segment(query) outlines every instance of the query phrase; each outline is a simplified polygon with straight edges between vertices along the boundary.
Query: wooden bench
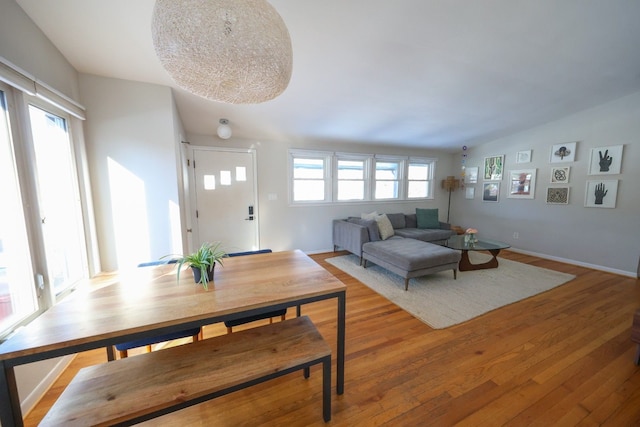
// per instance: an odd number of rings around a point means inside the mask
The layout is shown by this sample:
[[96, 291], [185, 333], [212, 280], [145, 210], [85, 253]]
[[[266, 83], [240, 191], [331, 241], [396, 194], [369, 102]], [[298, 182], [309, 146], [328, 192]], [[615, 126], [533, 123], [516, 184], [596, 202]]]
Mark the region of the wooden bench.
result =
[[311, 365], [323, 363], [323, 416], [325, 423], [331, 419], [331, 350], [308, 317], [304, 316], [205, 340], [89, 367], [80, 370], [42, 421], [42, 426], [61, 425], [67, 426], [82, 425], [130, 425], [209, 400], [304, 368], [306, 378]]

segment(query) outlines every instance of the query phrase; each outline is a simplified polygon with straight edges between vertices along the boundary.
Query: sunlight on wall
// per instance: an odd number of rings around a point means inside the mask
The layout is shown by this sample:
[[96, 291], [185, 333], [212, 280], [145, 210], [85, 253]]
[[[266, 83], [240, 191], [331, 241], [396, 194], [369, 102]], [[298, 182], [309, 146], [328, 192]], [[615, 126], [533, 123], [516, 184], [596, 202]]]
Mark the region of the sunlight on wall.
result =
[[169, 213], [171, 233], [171, 254], [179, 254], [183, 253], [182, 242], [181, 228], [180, 213], [179, 205], [173, 201], [169, 201]]
[[145, 188], [143, 181], [121, 165], [112, 159], [108, 158], [109, 181], [115, 246], [118, 269], [124, 269], [134, 267], [141, 262], [150, 261], [150, 239], [148, 232], [147, 212]]

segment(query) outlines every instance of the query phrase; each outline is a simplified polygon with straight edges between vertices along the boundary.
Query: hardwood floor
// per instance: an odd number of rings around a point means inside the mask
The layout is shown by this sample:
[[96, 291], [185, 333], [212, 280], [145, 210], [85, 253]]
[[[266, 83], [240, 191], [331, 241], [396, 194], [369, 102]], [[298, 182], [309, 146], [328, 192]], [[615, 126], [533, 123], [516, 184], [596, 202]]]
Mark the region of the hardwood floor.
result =
[[[640, 282], [635, 279], [505, 251], [502, 257], [542, 267], [575, 274], [577, 278], [563, 286], [447, 329], [434, 330], [349, 276], [325, 262], [326, 258], [342, 254], [327, 253], [311, 256], [347, 285], [347, 329], [345, 394], [335, 396], [335, 360], [334, 365], [332, 425], [447, 426], [527, 426], [623, 426], [640, 425], [640, 368], [633, 363], [635, 344], [630, 341], [632, 316], [640, 304]], [[322, 425], [321, 372], [316, 367], [308, 380], [296, 373], [150, 421], [147, 425], [211, 426], [276, 425], [298, 426]], [[25, 420], [27, 426], [36, 425], [78, 369], [84, 366], [107, 361], [103, 350], [81, 353]], [[303, 313], [310, 316], [336, 354], [335, 302], [319, 302], [303, 307]], [[220, 324], [205, 327], [205, 337], [225, 333]]]

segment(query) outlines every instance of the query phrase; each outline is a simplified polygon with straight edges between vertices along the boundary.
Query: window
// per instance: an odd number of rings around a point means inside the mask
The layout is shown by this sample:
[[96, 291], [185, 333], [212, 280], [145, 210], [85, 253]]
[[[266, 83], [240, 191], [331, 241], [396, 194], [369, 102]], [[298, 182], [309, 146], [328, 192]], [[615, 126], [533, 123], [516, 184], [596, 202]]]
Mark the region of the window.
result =
[[13, 148], [6, 94], [0, 86], [0, 183], [0, 200], [2, 200], [2, 209], [0, 209], [0, 337], [38, 310], [35, 286], [25, 220]]
[[368, 180], [368, 160], [355, 157], [338, 155], [336, 164], [337, 172], [337, 201], [344, 201], [365, 200]]
[[321, 152], [295, 149], [289, 151], [290, 198], [291, 204], [327, 203], [343, 203], [379, 201], [396, 201], [429, 199], [433, 198], [433, 183], [436, 159], [393, 156], [380, 156], [365, 154]]
[[410, 199], [429, 198], [432, 194], [433, 166], [432, 168], [433, 162], [428, 160], [411, 160], [408, 162], [407, 183], [407, 198]]
[[376, 159], [375, 166], [375, 200], [390, 199], [398, 199], [400, 195], [401, 165], [401, 161], [388, 161]]
[[84, 230], [80, 197], [72, 146], [66, 118], [32, 105], [28, 105], [36, 164], [36, 178], [38, 189], [38, 199], [49, 283], [53, 286], [53, 294], [59, 295], [87, 275]]
[[292, 197], [292, 202], [318, 202], [330, 200], [329, 182], [330, 172], [330, 158], [327, 154], [317, 153], [299, 154], [292, 152], [290, 157], [293, 180]]

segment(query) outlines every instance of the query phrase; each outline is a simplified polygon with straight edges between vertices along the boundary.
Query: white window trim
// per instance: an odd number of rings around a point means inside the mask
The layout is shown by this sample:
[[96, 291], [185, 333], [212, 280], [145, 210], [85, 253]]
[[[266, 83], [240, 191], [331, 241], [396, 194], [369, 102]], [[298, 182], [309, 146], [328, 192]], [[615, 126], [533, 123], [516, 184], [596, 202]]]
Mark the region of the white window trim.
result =
[[[288, 149], [288, 194], [289, 206], [293, 207], [319, 205], [337, 204], [392, 203], [413, 202], [434, 199], [434, 194], [437, 158], [429, 157], [384, 155], [298, 149]], [[293, 160], [298, 157], [322, 159], [325, 165], [324, 174], [325, 196], [324, 200], [306, 201], [293, 201]], [[339, 183], [337, 170], [338, 160], [365, 160], [365, 196], [363, 200], [337, 200]], [[375, 199], [375, 161], [399, 162], [398, 198]], [[427, 197], [408, 198], [408, 168], [410, 163], [415, 164], [425, 164], [429, 166], [430, 174], [427, 181], [429, 182]]]
[[[404, 196], [406, 200], [417, 200], [434, 199], [435, 166], [438, 158], [416, 157], [410, 157], [406, 163], [405, 172], [407, 178], [406, 180], [406, 192]], [[428, 192], [427, 197], [415, 197], [411, 198], [408, 196], [409, 178], [409, 174], [408, 172], [410, 164], [423, 164], [429, 166], [429, 175], [426, 180], [432, 185], [428, 185]]]
[[[335, 203], [354, 203], [365, 202], [371, 200], [371, 168], [373, 155], [364, 154], [344, 153], [334, 153], [334, 175], [333, 184]], [[359, 200], [355, 199], [343, 200], [339, 200], [338, 185], [341, 180], [338, 178], [338, 165], [340, 160], [353, 161], [364, 161], [364, 167], [363, 175], [364, 185], [364, 190], [363, 199]]]
[[[332, 177], [333, 173], [332, 168], [332, 164], [333, 152], [317, 151], [307, 150], [289, 149], [288, 164], [289, 204], [293, 206], [298, 205], [307, 205], [331, 203], [333, 197], [332, 186]], [[304, 158], [319, 159], [323, 160], [324, 164], [323, 176], [325, 192], [324, 196], [324, 200], [298, 201], [295, 201], [293, 191], [294, 187], [293, 184], [294, 180], [293, 173], [293, 162], [295, 158]]]

